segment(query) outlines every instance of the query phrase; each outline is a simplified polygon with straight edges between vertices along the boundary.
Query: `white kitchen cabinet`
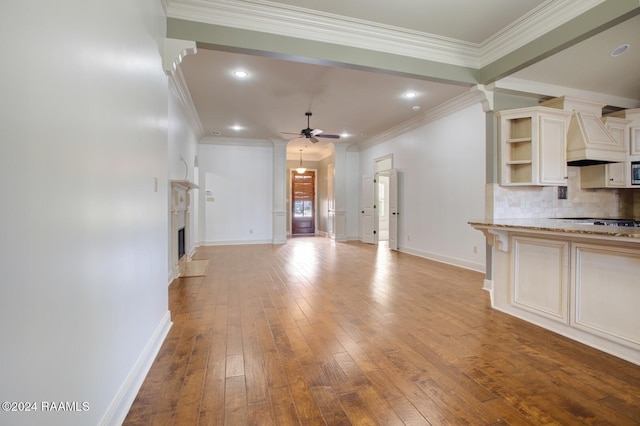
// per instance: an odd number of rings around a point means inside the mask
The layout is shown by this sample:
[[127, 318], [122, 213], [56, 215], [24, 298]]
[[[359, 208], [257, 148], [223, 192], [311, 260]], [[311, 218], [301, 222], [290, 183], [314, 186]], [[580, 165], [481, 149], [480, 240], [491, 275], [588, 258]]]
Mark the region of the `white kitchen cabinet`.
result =
[[511, 264], [512, 276], [511, 303], [515, 306], [563, 323], [568, 323], [568, 302], [569, 270], [569, 242], [565, 241], [529, 237], [518, 235], [514, 235], [511, 242], [513, 258]]
[[580, 170], [581, 188], [623, 188], [627, 186], [627, 163], [612, 163], [608, 164], [581, 167]]
[[[580, 168], [581, 188], [622, 188], [630, 186], [630, 162], [626, 154], [627, 159], [625, 162], [613, 163], [598, 165], [588, 166]], [[605, 116], [602, 120], [606, 128], [620, 146], [624, 148], [625, 154], [629, 149], [629, 135], [628, 130], [630, 121], [622, 118], [617, 117]]]
[[572, 268], [573, 273], [571, 307], [571, 325], [592, 334], [604, 337], [633, 348], [640, 348], [640, 311], [637, 304], [640, 299], [640, 283], [638, 279], [638, 271], [640, 267], [640, 250], [599, 244], [572, 243]]
[[508, 186], [521, 186], [525, 185], [544, 186], [562, 186], [567, 184], [566, 145], [566, 138], [568, 125], [571, 113], [558, 109], [538, 106], [534, 107], [502, 111], [497, 113], [500, 123], [500, 147], [501, 185]]
[[629, 155], [632, 156], [632, 160], [640, 160], [640, 107], [635, 109], [628, 109], [609, 114], [608, 117], [616, 117], [628, 120], [630, 123], [628, 127], [627, 138], [628, 136]]
[[490, 281], [485, 280], [484, 287], [490, 292], [491, 307], [640, 365], [640, 310], [638, 304], [640, 292], [640, 237], [631, 229], [608, 229], [613, 227], [588, 226], [570, 223], [562, 225], [552, 219], [504, 220], [497, 219], [471, 225], [484, 233], [491, 248], [492, 274]]

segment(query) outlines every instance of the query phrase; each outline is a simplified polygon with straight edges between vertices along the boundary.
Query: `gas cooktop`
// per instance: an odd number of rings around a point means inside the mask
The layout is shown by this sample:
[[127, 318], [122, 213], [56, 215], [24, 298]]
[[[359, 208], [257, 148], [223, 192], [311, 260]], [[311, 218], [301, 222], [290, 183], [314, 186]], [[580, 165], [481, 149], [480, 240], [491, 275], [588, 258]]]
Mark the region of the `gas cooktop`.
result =
[[640, 227], [640, 220], [630, 219], [622, 219], [600, 218], [596, 218], [577, 217], [573, 218], [559, 218], [561, 219], [574, 221], [573, 224], [591, 225], [612, 226], [635, 227]]
[[613, 226], [636, 227], [640, 227], [640, 221], [631, 219], [597, 219], [592, 223], [595, 225]]

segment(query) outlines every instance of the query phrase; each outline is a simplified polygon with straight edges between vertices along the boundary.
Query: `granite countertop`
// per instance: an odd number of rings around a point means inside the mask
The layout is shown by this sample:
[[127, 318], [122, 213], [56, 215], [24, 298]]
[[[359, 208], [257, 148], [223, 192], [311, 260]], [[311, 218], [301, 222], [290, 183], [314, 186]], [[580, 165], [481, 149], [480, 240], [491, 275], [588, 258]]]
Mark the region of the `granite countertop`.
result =
[[582, 234], [587, 234], [597, 236], [640, 238], [640, 227], [609, 226], [588, 224], [586, 220], [576, 219], [550, 218], [530, 218], [526, 219], [490, 219], [470, 220], [468, 223], [472, 226], [476, 227], [524, 229], [534, 231]]

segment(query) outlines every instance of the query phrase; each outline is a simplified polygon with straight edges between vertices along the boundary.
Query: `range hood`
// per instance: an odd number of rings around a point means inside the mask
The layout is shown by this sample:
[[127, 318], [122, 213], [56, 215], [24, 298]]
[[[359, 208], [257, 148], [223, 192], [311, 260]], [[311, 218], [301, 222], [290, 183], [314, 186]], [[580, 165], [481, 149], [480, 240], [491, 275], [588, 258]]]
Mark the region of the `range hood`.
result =
[[584, 166], [620, 162], [624, 162], [626, 158], [625, 147], [613, 137], [602, 122], [602, 108], [606, 105], [563, 96], [541, 103], [542, 106], [557, 108], [572, 112], [567, 134], [567, 165], [572, 166]]

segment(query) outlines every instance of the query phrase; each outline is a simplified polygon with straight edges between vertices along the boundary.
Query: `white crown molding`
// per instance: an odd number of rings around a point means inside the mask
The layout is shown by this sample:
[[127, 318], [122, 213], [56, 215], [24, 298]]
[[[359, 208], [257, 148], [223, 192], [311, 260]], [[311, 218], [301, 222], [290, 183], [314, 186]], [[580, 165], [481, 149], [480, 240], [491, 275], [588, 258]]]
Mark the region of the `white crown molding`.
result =
[[548, 0], [525, 16], [483, 42], [479, 44], [412, 30], [385, 25], [264, 0], [165, 0], [167, 4], [167, 17], [267, 33], [360, 48], [478, 69], [523, 46], [540, 36], [603, 2], [605, 0]]
[[165, 74], [170, 75], [176, 72], [184, 57], [190, 54], [197, 54], [197, 49], [195, 41], [165, 38], [164, 48], [163, 63]]
[[467, 67], [476, 67], [479, 63], [477, 44], [449, 38], [321, 12], [262, 0], [168, 0], [168, 17], [292, 37], [384, 52]]
[[185, 79], [180, 67], [176, 67], [176, 71], [168, 75], [171, 88], [175, 91], [177, 97], [181, 105], [185, 115], [192, 128], [197, 139], [202, 138], [205, 133], [204, 128], [200, 120]]
[[479, 50], [480, 66], [483, 67], [508, 54], [576, 17], [604, 2], [606, 0], [549, 0], [514, 22], [489, 38], [482, 43]]
[[494, 91], [521, 94], [530, 94], [539, 97], [553, 97], [568, 96], [590, 101], [598, 102], [603, 104], [627, 109], [640, 107], [640, 99], [635, 99], [616, 96], [595, 92], [569, 88], [569, 87], [550, 84], [510, 77], [505, 78], [497, 81], [487, 87]]
[[415, 117], [389, 129], [388, 130], [359, 143], [359, 150], [361, 151], [390, 140], [406, 133], [453, 114], [477, 103], [481, 104], [485, 112], [493, 110], [493, 92], [487, 89], [483, 86], [479, 85], [473, 87], [467, 92], [456, 97]]

